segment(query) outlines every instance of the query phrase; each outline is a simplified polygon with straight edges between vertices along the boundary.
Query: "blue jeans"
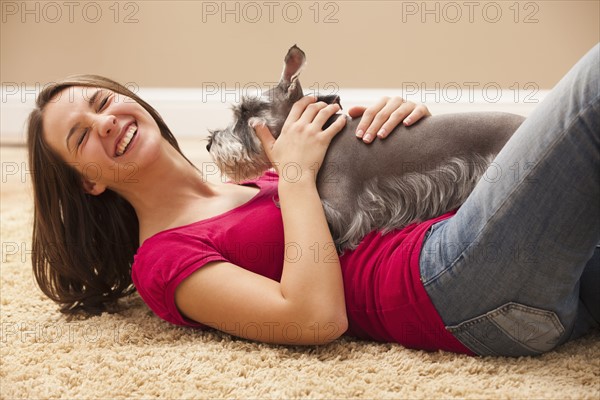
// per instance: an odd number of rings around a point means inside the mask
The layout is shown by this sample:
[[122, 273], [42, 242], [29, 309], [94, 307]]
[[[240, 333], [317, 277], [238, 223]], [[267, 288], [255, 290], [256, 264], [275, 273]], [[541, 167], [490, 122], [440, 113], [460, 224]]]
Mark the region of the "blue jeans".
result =
[[600, 320], [600, 195], [600, 46], [596, 45], [573, 67], [518, 129], [499, 154], [456, 215], [432, 226], [428, 232], [421, 252], [420, 265], [423, 284], [447, 328], [459, 341], [478, 355], [520, 356], [541, 354], [598, 327]]

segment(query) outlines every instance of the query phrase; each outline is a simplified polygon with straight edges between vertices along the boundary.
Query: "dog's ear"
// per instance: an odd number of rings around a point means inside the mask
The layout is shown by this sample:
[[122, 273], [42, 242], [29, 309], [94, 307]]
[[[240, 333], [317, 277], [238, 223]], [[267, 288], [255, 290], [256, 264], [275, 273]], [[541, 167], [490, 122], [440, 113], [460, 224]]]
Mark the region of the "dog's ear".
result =
[[306, 57], [304, 52], [298, 47], [295, 45], [288, 50], [288, 52], [285, 57], [284, 62], [284, 69], [282, 75], [282, 80], [286, 83], [290, 84], [297, 79], [306, 61]]

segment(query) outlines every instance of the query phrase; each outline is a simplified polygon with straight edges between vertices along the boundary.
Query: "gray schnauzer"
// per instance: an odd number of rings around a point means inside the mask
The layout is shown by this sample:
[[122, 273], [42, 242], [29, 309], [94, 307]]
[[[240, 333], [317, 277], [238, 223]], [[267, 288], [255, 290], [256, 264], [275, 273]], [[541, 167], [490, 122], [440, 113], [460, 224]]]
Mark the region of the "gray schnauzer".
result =
[[[343, 130], [336, 135], [331, 142], [317, 177], [317, 187], [337, 250], [355, 249], [365, 235], [375, 230], [385, 233], [412, 223], [427, 220], [457, 208], [465, 201], [496, 155], [524, 120], [523, 116], [497, 112], [470, 112], [426, 117], [411, 127], [400, 125], [384, 140], [377, 140], [367, 145], [354, 135], [359, 120], [349, 119]], [[258, 118], [264, 121], [276, 139], [293, 104], [304, 95], [298, 78], [306, 59], [304, 52], [295, 45], [289, 49], [284, 61], [284, 70], [278, 85], [263, 93], [261, 97], [244, 97], [239, 105], [233, 106], [234, 121], [227, 129], [210, 131], [207, 148], [223, 174], [235, 182], [256, 178], [272, 166], [249, 122], [251, 118]], [[339, 103], [339, 96], [316, 96], [321, 101]], [[336, 114], [327, 122], [327, 126], [342, 114]]]

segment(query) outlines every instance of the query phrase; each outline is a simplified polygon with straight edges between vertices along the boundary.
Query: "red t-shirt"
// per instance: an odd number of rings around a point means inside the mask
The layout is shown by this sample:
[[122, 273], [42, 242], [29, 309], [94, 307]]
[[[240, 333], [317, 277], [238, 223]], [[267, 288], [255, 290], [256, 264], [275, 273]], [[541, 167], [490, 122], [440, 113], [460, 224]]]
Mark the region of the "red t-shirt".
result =
[[[278, 175], [268, 171], [261, 178], [243, 183], [258, 186], [261, 190], [248, 202], [223, 214], [194, 223], [160, 232], [147, 239], [137, 251], [132, 268], [132, 279], [141, 297], [157, 316], [173, 324], [203, 328], [204, 326], [181, 315], [175, 304], [174, 295], [177, 285], [196, 270], [211, 261], [226, 261], [277, 281], [281, 278], [284, 256], [284, 236], [282, 216], [278, 204]], [[355, 251], [347, 251], [340, 259], [343, 276], [349, 328], [346, 334], [360, 338], [399, 343], [407, 347], [428, 350], [438, 349], [467, 354], [473, 354], [448, 332], [430, 300], [420, 280], [419, 257], [424, 234], [432, 224], [453, 215], [449, 213], [440, 217], [385, 234], [373, 232], [366, 236]]]

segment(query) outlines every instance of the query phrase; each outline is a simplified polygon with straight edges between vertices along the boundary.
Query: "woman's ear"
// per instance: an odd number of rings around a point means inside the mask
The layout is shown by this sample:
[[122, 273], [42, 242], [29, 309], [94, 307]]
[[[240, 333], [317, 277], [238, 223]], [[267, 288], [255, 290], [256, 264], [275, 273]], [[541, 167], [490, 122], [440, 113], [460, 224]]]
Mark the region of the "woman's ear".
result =
[[96, 196], [102, 194], [106, 189], [106, 185], [98, 183], [93, 182], [86, 179], [83, 179], [82, 184], [83, 184], [83, 188], [86, 193]]

